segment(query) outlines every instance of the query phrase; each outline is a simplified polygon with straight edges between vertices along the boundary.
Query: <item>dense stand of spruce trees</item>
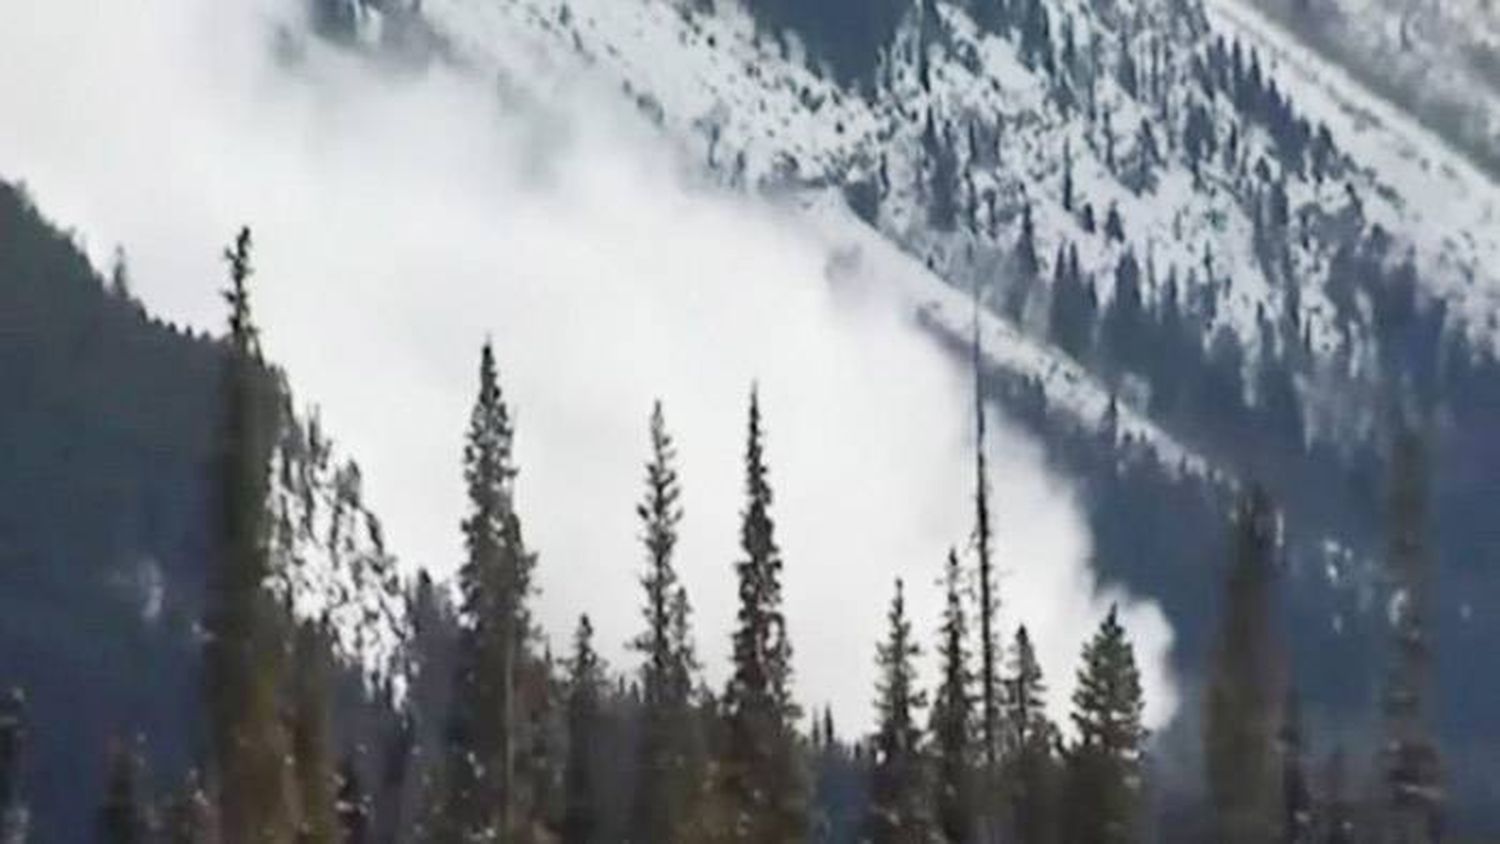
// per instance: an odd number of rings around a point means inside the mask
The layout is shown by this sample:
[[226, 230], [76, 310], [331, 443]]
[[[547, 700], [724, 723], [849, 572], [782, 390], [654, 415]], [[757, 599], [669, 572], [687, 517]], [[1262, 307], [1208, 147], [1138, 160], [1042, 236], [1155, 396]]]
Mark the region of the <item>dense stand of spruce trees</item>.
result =
[[[335, 667], [324, 624], [299, 620], [271, 591], [265, 501], [274, 416], [260, 411], [273, 387], [250, 314], [251, 238], [243, 229], [226, 252], [230, 279], [218, 474], [220, 502], [204, 649], [205, 758], [164, 800], [148, 795], [140, 738], [111, 744], [107, 787], [97, 814], [100, 840], [111, 842], [584, 842], [607, 841], [1125, 842], [1167, 837], [1148, 818], [1142, 683], [1131, 643], [1113, 607], [1083, 649], [1072, 704], [1071, 737], [1047, 717], [1043, 674], [1026, 626], [1000, 642], [983, 449], [976, 449], [975, 569], [951, 549], [942, 572], [943, 614], [934, 639], [938, 686], [924, 690], [916, 666], [924, 638], [907, 615], [905, 585], [896, 581], [884, 639], [876, 646], [875, 733], [861, 740], [840, 741], [828, 710], [813, 715], [808, 735], [792, 693], [792, 643], [782, 607], [783, 560], [777, 543], [760, 402], [752, 388], [749, 404], [736, 616], [730, 677], [722, 694], [704, 686], [694, 648], [689, 598], [675, 571], [674, 556], [683, 507], [674, 446], [660, 402], [652, 408], [644, 493], [637, 507], [645, 553], [639, 669], [612, 676], [595, 650], [591, 620], [581, 615], [564, 670], [557, 670], [529, 613], [536, 556], [525, 543], [514, 497], [513, 425], [490, 345], [484, 345], [462, 461], [469, 505], [462, 527], [468, 557], [457, 575], [457, 607], [425, 576], [412, 589], [413, 638], [451, 618], [457, 634], [444, 660], [418, 653], [398, 711], [410, 728], [398, 764], [414, 772], [395, 807], [375, 807], [331, 719], [330, 676]], [[1437, 841], [1441, 836], [1442, 771], [1425, 723], [1431, 648], [1424, 611], [1431, 574], [1423, 540], [1424, 498], [1421, 442], [1407, 435], [1393, 449], [1390, 571], [1397, 600], [1384, 743], [1376, 759], [1382, 793], [1366, 797], [1348, 789], [1339, 751], [1322, 777], [1306, 773], [1300, 710], [1275, 639], [1277, 516], [1270, 500], [1252, 487], [1233, 516], [1219, 638], [1202, 701], [1210, 826], [1200, 837], [1223, 842]], [[0, 843], [27, 840], [26, 818], [17, 775], [25, 700], [18, 691], [0, 701]], [[976, 395], [976, 420], [982, 445], [985, 412]]]

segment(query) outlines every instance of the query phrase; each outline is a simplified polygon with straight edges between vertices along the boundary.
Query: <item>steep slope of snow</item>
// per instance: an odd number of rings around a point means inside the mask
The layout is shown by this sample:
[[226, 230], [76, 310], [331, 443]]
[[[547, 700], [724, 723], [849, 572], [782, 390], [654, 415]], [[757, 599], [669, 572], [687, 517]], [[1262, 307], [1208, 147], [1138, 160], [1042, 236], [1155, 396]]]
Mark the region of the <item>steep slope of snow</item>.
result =
[[[463, 59], [495, 75], [505, 96], [543, 103], [547, 86], [572, 78], [570, 55], [594, 70], [590, 83], [618, 87], [724, 182], [777, 194], [803, 195], [800, 211], [817, 223], [832, 250], [856, 261], [859, 273], [870, 270], [903, 286], [913, 312], [955, 338], [968, 338], [971, 328], [970, 288], [977, 274], [959, 265], [952, 244], [924, 243], [918, 196], [896, 189], [882, 226], [904, 252], [853, 217], [832, 192], [851, 179], [872, 174], [884, 150], [898, 150], [912, 158], [903, 165], [915, 168], [922, 149], [899, 105], [874, 105], [793, 61], [788, 61], [759, 39], [750, 20], [731, 7], [716, 15], [693, 14], [662, 0], [587, 3], [430, 0], [423, 9]], [[988, 311], [983, 318], [983, 343], [988, 364], [1042, 385], [1051, 406], [1071, 413], [1082, 425], [1097, 426], [1111, 404], [1111, 390], [1065, 354]], [[1201, 470], [1203, 464], [1140, 413], [1127, 407], [1120, 409], [1121, 434], [1154, 448], [1167, 465]], [[1019, 108], [1044, 106], [1046, 93], [1014, 62], [1000, 75], [1007, 83], [985, 95]], [[1001, 255], [993, 240], [976, 237], [969, 250], [998, 263]], [[1002, 65], [1008, 55], [996, 46], [995, 65]], [[1036, 150], [1010, 153], [1021, 162]]]
[[[1396, 106], [1381, 98], [1348, 72], [1322, 59], [1262, 14], [1233, 0], [1210, 0], [1211, 18], [1217, 29], [1258, 48], [1271, 59], [1270, 70], [1295, 91], [1299, 103], [1320, 116], [1359, 165], [1374, 194], [1365, 205], [1366, 216], [1390, 230], [1408, 233], [1422, 263], [1442, 297], [1463, 307], [1473, 329], [1493, 335], [1500, 306], [1500, 288], [1495, 274], [1500, 260], [1500, 187], [1451, 144]], [[1441, 89], [1445, 79], [1440, 75], [1428, 81]], [[1500, 92], [1496, 92], [1495, 115], [1500, 119]], [[1370, 10], [1372, 19], [1390, 19], [1377, 10]]]
[[1490, 0], [1272, 0], [1262, 3], [1238, 3], [1240, 11], [1270, 16], [1300, 41], [1402, 103], [1430, 126], [1439, 129], [1494, 174], [1500, 171], [1500, 9]]
[[340, 458], [322, 430], [315, 413], [305, 421], [286, 408], [283, 413], [284, 428], [271, 460], [269, 509], [272, 533], [270, 542], [273, 558], [273, 591], [291, 606], [298, 619], [323, 624], [339, 657], [349, 665], [361, 666], [375, 678], [396, 677], [399, 646], [405, 639], [407, 623], [405, 595], [394, 557], [386, 551], [379, 521], [362, 500], [360, 470], [355, 463]]
[[[959, 343], [971, 342], [975, 315], [971, 296], [935, 278], [930, 270], [854, 217], [834, 193], [812, 194], [802, 208], [834, 254], [829, 273], [835, 284], [844, 276], [863, 284], [878, 284], [894, 290], [914, 317]], [[1063, 409], [1076, 420], [1096, 424], [1110, 413], [1111, 396], [1092, 375], [1074, 361], [1024, 335], [1014, 325], [990, 311], [978, 313], [981, 346], [987, 366], [1026, 375], [1042, 386], [1050, 406]], [[1142, 443], [1154, 449], [1163, 464], [1197, 473], [1210, 472], [1210, 467], [1142, 414], [1128, 407], [1116, 407], [1118, 435], [1124, 440]]]
[[[1223, 325], [1255, 350], [1267, 323], [1295, 322], [1309, 345], [1326, 354], [1343, 353], [1357, 370], [1371, 342], [1359, 325], [1351, 328], [1319, 283], [1343, 237], [1378, 226], [1397, 239], [1390, 261], [1411, 259], [1424, 283], [1488, 346], [1500, 307], [1499, 244], [1493, 235], [1500, 196], [1493, 183], [1414, 122], [1251, 14], [1220, 0], [1205, 8], [1171, 2], [1049, 2], [1052, 49], [1068, 72], [1044, 73], [1016, 40], [984, 32], [957, 6], [920, 4], [885, 57], [873, 93], [851, 93], [810, 68], [798, 49], [761, 37], [737, 6], [705, 14], [665, 0], [515, 0], [432, 0], [423, 10], [464, 58], [505, 80], [537, 80], [574, 54], [595, 68], [598, 83], [617, 86], [731, 183], [778, 190], [873, 183], [881, 230], [952, 284], [1006, 286], [1022, 208], [1031, 209], [1044, 285], [1051, 256], [1065, 243], [1078, 247], [1082, 265], [1107, 301], [1114, 265], [1129, 250], [1145, 268], [1147, 295], [1159, 296], [1168, 277], [1202, 302], [1205, 342]], [[1255, 52], [1255, 74], [1289, 103], [1309, 143], [1325, 125], [1334, 146], [1317, 177], [1284, 162], [1268, 127], [1236, 114], [1229, 97], [1201, 91], [1197, 74], [1206, 52], [1221, 38]], [[955, 232], [934, 231], [929, 219], [934, 139], [955, 156], [960, 224]], [[1274, 190], [1284, 191], [1291, 211], [1285, 272], [1266, 269], [1256, 241]], [[1206, 155], [1195, 171], [1178, 136], [1188, 111], [1200, 105], [1229, 153]], [[1125, 237], [1113, 238], [1082, 220], [1083, 203], [1100, 224], [1111, 207], [1121, 215]], [[1064, 204], [1062, 183], [1069, 168], [1076, 201]], [[1033, 313], [1026, 332], [1042, 335]], [[1130, 85], [1120, 68], [1133, 62]]]

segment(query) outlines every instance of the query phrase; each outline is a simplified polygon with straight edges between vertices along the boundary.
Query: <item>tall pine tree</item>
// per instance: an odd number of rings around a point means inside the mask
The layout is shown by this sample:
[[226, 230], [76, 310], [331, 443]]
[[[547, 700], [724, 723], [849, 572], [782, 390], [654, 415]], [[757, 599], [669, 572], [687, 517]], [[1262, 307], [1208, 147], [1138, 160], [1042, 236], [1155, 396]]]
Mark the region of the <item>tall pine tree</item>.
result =
[[209, 634], [205, 648], [204, 693], [209, 713], [221, 834], [226, 843], [280, 844], [293, 840], [296, 825], [288, 738], [278, 711], [284, 671], [285, 636], [280, 628], [281, 611], [264, 587], [271, 573], [266, 506], [270, 449], [275, 436], [269, 374], [264, 364], [251, 315], [248, 284], [252, 274], [250, 229], [242, 228], [224, 256], [230, 268], [230, 287], [223, 293], [229, 308], [229, 334], [222, 390], [224, 414], [218, 440], [219, 517], [216, 560], [212, 576], [206, 625]]
[[337, 780], [329, 699], [330, 645], [327, 632], [320, 624], [304, 623], [298, 626], [295, 638], [292, 689], [291, 739], [300, 812], [297, 837], [298, 844], [335, 844], [339, 839], [337, 808]]
[[932, 833], [931, 814], [920, 728], [917, 719], [919, 710], [925, 706], [925, 697], [918, 688], [914, 661], [920, 654], [906, 612], [902, 581], [898, 580], [888, 616], [889, 628], [886, 641], [877, 647], [877, 664], [880, 672], [876, 702], [878, 725], [873, 744], [874, 754], [867, 833], [871, 844], [913, 844], [929, 840]]
[[1275, 514], [1265, 493], [1256, 487], [1237, 506], [1233, 530], [1233, 555], [1226, 583], [1219, 636], [1210, 670], [1205, 702], [1205, 753], [1217, 840], [1232, 844], [1250, 844], [1273, 841], [1277, 827], [1278, 768], [1275, 744], [1278, 721], [1276, 680], [1270, 621], [1273, 555], [1276, 541]]
[[1010, 812], [1016, 840], [1025, 844], [1048, 844], [1056, 840], [1057, 767], [1053, 751], [1057, 741], [1057, 731], [1045, 714], [1045, 685], [1041, 668], [1026, 627], [1022, 625], [1018, 630], [1011, 650], [1005, 689], [1008, 765], [1006, 780], [1010, 791]]
[[1065, 840], [1106, 844], [1137, 841], [1139, 837], [1138, 822], [1144, 742], [1147, 734], [1141, 723], [1144, 700], [1132, 646], [1118, 620], [1117, 607], [1112, 607], [1093, 638], [1083, 648], [1083, 663], [1074, 693], [1072, 718], [1077, 736], [1068, 754], [1065, 827]]
[[464, 472], [471, 512], [462, 524], [468, 557], [459, 573], [462, 629], [459, 644], [448, 779], [447, 841], [513, 840], [530, 826], [522, 816], [521, 784], [517, 772], [523, 722], [517, 686], [526, 659], [530, 622], [527, 606], [534, 559], [524, 546], [512, 495], [517, 472], [512, 455], [514, 431], [500, 388], [492, 348], [487, 342], [482, 349], [478, 390], [464, 450]]
[[747, 505], [742, 515], [741, 546], [743, 556], [736, 566], [739, 600], [736, 629], [732, 641], [732, 673], [723, 700], [728, 738], [721, 771], [731, 828], [725, 831], [732, 840], [763, 842], [797, 840], [806, 833], [806, 792], [793, 724], [798, 712], [791, 698], [791, 647], [782, 610], [781, 574], [782, 562], [770, 513], [772, 494], [765, 460], [758, 391], [751, 392], [745, 461]]
[[691, 702], [693, 667], [686, 590], [679, 584], [673, 561], [682, 512], [674, 443], [666, 428], [662, 405], [655, 403], [650, 422], [651, 458], [646, 467], [646, 494], [637, 508], [647, 553], [647, 569], [641, 580], [645, 593], [645, 630], [633, 645], [644, 657], [640, 676], [643, 708], [636, 795], [632, 825], [634, 841], [671, 842], [684, 835], [695, 779]]
[[570, 665], [567, 709], [568, 751], [565, 775], [565, 804], [562, 839], [567, 844], [587, 844], [602, 840], [603, 817], [599, 761], [597, 755], [601, 733], [601, 711], [604, 679], [604, 670], [592, 644], [593, 628], [587, 614], [579, 618], [574, 640], [574, 649]]
[[944, 576], [945, 602], [942, 625], [939, 632], [940, 684], [934, 697], [930, 723], [935, 759], [935, 793], [937, 821], [943, 839], [951, 844], [973, 841], [976, 833], [974, 782], [975, 746], [973, 680], [967, 641], [969, 636], [962, 589], [962, 574], [956, 550], [950, 550]]
[[[978, 289], [976, 285], [973, 300], [972, 366], [974, 371], [975, 451], [975, 518], [974, 541], [977, 560], [980, 670], [979, 675], [979, 747], [975, 795], [995, 795], [999, 793], [1002, 732], [999, 660], [1001, 656], [995, 627], [999, 604], [993, 567], [988, 476], [986, 454], [986, 420], [984, 406], [981, 339]], [[980, 799], [976, 804], [980, 840], [991, 841], [998, 836], [1001, 822], [996, 801]]]
[[974, 538], [978, 564], [980, 655], [980, 723], [981, 759], [986, 777], [992, 777], [999, 760], [1000, 740], [1000, 698], [998, 662], [999, 656], [994, 626], [998, 607], [992, 558], [988, 476], [986, 458], [986, 426], [982, 374], [982, 354], [978, 292], [976, 286], [973, 305], [973, 331], [972, 346], [976, 435], [975, 452], [975, 526]]

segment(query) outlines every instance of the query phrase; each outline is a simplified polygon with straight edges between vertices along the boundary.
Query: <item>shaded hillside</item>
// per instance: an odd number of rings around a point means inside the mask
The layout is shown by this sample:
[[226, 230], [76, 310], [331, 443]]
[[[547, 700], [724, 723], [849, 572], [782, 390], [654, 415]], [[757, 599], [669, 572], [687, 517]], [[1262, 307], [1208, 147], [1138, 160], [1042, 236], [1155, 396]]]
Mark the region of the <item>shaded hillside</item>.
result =
[[158, 738], [152, 749], [166, 769], [182, 769], [195, 752], [180, 725], [197, 693], [195, 628], [205, 574], [208, 463], [218, 359], [215, 344], [153, 321], [131, 301], [111, 295], [70, 239], [50, 227], [15, 187], [0, 185], [0, 395], [0, 561], [0, 682], [21, 686], [29, 697], [24, 781], [37, 828], [59, 830], [61, 840], [78, 840], [83, 820], [70, 821], [79, 794], [102, 794], [104, 749], [111, 735], [142, 731]]
[[[50, 226], [19, 188], [0, 183], [0, 444], [0, 684], [22, 688], [27, 698], [22, 790], [36, 830], [55, 842], [86, 840], [93, 821], [78, 808], [97, 804], [105, 790], [105, 750], [112, 737], [144, 736], [157, 791], [174, 789], [188, 766], [202, 760], [198, 668], [205, 581], [210, 568], [213, 436], [219, 416], [220, 343], [153, 320], [119, 282], [102, 280], [69, 237]], [[404, 622], [404, 602], [390, 557], [381, 548], [379, 525], [360, 503], [358, 468], [335, 459], [325, 436], [292, 416], [284, 390], [272, 389], [275, 400], [261, 411], [286, 421], [275, 455], [272, 491], [281, 582], [274, 584], [304, 618], [329, 618], [332, 642], [347, 665], [389, 671]], [[362, 668], [348, 670], [339, 695], [346, 714], [365, 710]], [[373, 722], [351, 717], [364, 730]]]

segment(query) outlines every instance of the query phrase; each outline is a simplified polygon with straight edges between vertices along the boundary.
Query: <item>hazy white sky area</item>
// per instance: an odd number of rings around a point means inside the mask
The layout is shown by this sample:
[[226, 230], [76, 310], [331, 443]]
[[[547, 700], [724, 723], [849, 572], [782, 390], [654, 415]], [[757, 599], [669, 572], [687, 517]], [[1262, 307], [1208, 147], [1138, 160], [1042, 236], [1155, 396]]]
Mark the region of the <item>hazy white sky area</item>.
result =
[[[167, 319], [220, 330], [221, 249], [243, 221], [257, 237], [255, 305], [268, 353], [287, 368], [300, 402], [317, 404], [341, 451], [358, 459], [392, 547], [407, 563], [451, 573], [461, 555], [461, 444], [483, 339], [492, 336], [518, 427], [519, 501], [529, 541], [540, 553], [538, 617], [560, 650], [579, 612], [590, 612], [613, 668], [635, 667], [622, 644], [638, 630], [642, 552], [635, 518], [651, 399], [660, 397], [679, 442], [686, 511], [678, 563], [695, 605], [699, 647], [716, 687], [723, 679], [733, 613], [746, 399], [752, 381], [761, 385], [800, 701], [811, 707], [831, 703], [844, 732], [868, 727], [875, 656], [894, 577], [904, 577], [916, 626], [930, 646], [939, 620], [938, 577], [949, 545], [967, 545], [971, 515], [971, 409], [966, 372], [917, 331], [879, 284], [830, 286], [825, 272], [831, 247], [772, 205], [694, 185], [671, 146], [613, 97], [580, 83], [549, 91], [543, 107], [501, 108], [490, 84], [450, 71], [387, 73], [298, 37], [274, 37], [276, 21], [296, 21], [291, 0], [90, 2], [0, 3], [0, 177], [26, 182], [45, 214], [76, 230], [99, 266], [123, 243], [139, 296]], [[998, 423], [991, 440], [1004, 630], [1028, 622], [1051, 680], [1054, 714], [1063, 717], [1081, 643], [1117, 595], [1095, 595], [1090, 540], [1074, 489], [1046, 472], [1037, 446]], [[1125, 601], [1149, 692], [1148, 721], [1159, 724], [1176, 706], [1165, 660], [1172, 634], [1155, 604]]]

